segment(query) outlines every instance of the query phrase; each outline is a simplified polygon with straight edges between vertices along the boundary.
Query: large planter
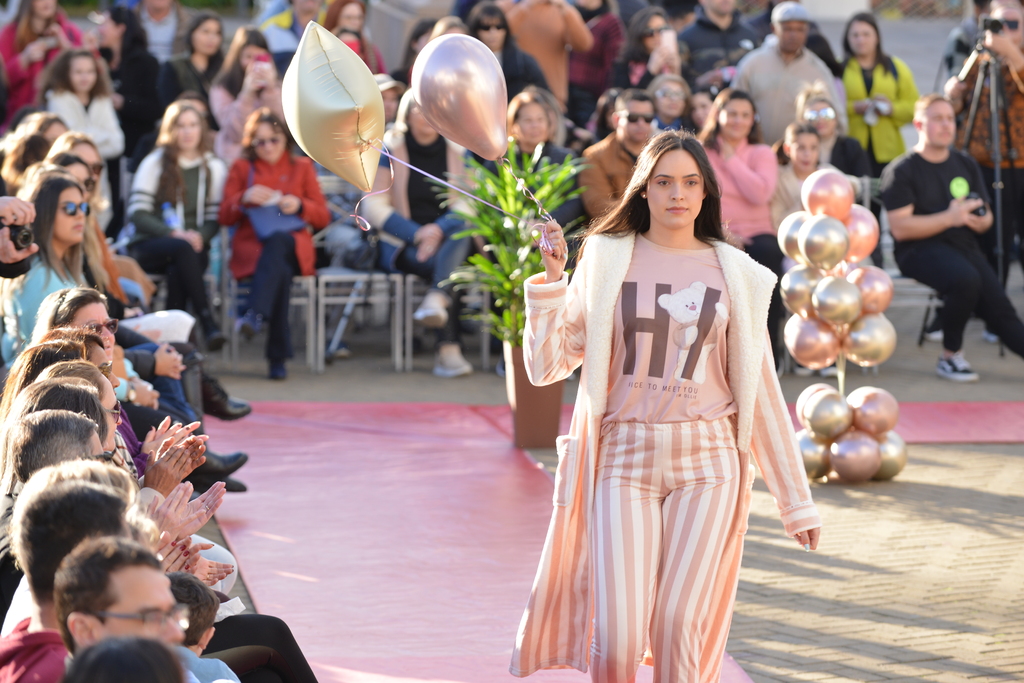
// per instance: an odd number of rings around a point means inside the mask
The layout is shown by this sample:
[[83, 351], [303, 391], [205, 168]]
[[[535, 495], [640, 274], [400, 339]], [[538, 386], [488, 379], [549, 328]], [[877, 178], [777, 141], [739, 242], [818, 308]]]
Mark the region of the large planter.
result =
[[505, 341], [504, 350], [507, 394], [513, 417], [513, 439], [516, 446], [522, 448], [554, 448], [556, 438], [559, 434], [563, 392], [563, 380], [547, 386], [534, 386], [527, 376], [521, 347], [515, 347]]

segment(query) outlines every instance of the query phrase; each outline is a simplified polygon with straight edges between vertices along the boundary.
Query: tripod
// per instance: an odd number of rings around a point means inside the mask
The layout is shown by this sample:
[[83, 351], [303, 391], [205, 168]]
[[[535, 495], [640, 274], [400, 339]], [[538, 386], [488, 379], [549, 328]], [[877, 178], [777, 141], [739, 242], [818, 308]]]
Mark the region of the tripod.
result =
[[[964, 128], [964, 139], [962, 151], [967, 154], [976, 121], [980, 99], [987, 81], [989, 84], [990, 136], [994, 178], [992, 185], [993, 189], [993, 204], [995, 239], [994, 254], [999, 282], [1004, 285], [1003, 202], [1002, 192], [1004, 188], [1002, 176], [1002, 140], [999, 117], [1002, 112], [1008, 145], [1008, 158], [1013, 171], [1016, 152], [1009, 143], [1010, 127], [1006, 114], [1006, 96], [1000, 61], [996, 55], [983, 46], [983, 37], [979, 37], [976, 47], [965, 63], [959, 79], [964, 79], [977, 62], [978, 72], [971, 104]], [[1000, 339], [999, 348], [1000, 357], [1005, 355], [1005, 350]], [[988, 58], [979, 60], [981, 54], [986, 54]]]

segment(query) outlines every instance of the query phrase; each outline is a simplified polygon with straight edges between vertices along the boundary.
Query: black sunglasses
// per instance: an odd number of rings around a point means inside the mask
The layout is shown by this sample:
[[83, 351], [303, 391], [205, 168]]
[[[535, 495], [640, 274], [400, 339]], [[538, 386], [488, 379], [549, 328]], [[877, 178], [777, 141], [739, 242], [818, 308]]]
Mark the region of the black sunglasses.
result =
[[497, 30], [507, 30], [507, 27], [501, 24], [481, 24], [479, 28], [480, 31]]
[[108, 361], [97, 366], [99, 370], [103, 375], [106, 379], [110, 380], [113, 374], [112, 362]]
[[1020, 21], [1015, 19], [1003, 19], [1002, 22], [1005, 27], [1009, 29], [1014, 31], [1018, 29], [1020, 25]]
[[623, 114], [629, 123], [636, 123], [642, 120], [646, 123], [650, 123], [655, 119], [654, 114], [650, 115], [634, 113]]
[[654, 37], [664, 31], [673, 30], [668, 26], [664, 26], [658, 29], [652, 29], [648, 28], [641, 32], [641, 37], [645, 39]]
[[96, 181], [91, 174], [89, 178], [88, 178], [82, 183], [84, 188], [90, 193], [94, 191], [96, 186]]
[[97, 322], [89, 323], [83, 325], [84, 328], [97, 335], [101, 335], [104, 328], [105, 328], [112, 334], [116, 334], [118, 327], [118, 319], [109, 319], [101, 323]]
[[97, 176], [97, 177], [101, 175], [105, 168], [105, 164], [101, 162], [96, 163], [89, 166], [89, 167], [93, 175]]
[[59, 205], [60, 210], [68, 216], [76, 216], [80, 210], [84, 216], [88, 217], [90, 214], [90, 207], [87, 202], [77, 203], [68, 201], [70, 202], [65, 202]]
[[118, 425], [121, 424], [122, 416], [122, 406], [119, 400], [117, 400], [114, 409], [108, 409], [104, 408], [105, 411], [114, 416], [115, 421]]

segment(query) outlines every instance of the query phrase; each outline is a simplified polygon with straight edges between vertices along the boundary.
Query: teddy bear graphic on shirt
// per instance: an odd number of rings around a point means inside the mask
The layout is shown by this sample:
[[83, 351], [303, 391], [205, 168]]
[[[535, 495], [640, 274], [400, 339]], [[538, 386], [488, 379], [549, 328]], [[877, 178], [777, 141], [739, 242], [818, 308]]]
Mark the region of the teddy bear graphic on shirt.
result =
[[[728, 308], [719, 301], [722, 291], [708, 288], [704, 282], [695, 281], [688, 287], [671, 294], [662, 294], [658, 299], [658, 305], [663, 308], [678, 325], [673, 332], [673, 340], [679, 349], [673, 377], [677, 380], [702, 384], [706, 381], [708, 358], [717, 345], [717, 329], [728, 320]], [[704, 308], [712, 305], [715, 313], [702, 316]]]

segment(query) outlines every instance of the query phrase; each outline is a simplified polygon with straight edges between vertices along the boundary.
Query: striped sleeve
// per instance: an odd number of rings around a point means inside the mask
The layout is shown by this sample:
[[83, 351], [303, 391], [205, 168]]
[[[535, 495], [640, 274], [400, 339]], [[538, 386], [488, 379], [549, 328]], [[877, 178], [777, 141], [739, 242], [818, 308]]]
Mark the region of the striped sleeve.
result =
[[776, 372], [770, 342], [765, 342], [765, 353], [754, 411], [751, 449], [758, 467], [780, 511], [780, 515], [787, 534], [791, 536], [799, 532], [822, 526], [816, 506], [812, 500], [790, 415], [784, 400]]
[[160, 182], [162, 150], [158, 149], [146, 156], [141, 163], [133, 179], [131, 192], [126, 212], [127, 218], [135, 224], [137, 235], [151, 237], [165, 236], [170, 233], [170, 229], [164, 224], [156, 203], [156, 195]]
[[565, 273], [559, 282], [548, 284], [543, 283], [545, 276], [541, 273], [528, 279], [526, 285], [526, 322], [523, 345], [527, 373], [532, 383], [538, 386], [547, 385], [566, 378], [582, 363], [585, 343], [585, 324], [583, 294], [583, 269], [578, 267], [570, 285]]

